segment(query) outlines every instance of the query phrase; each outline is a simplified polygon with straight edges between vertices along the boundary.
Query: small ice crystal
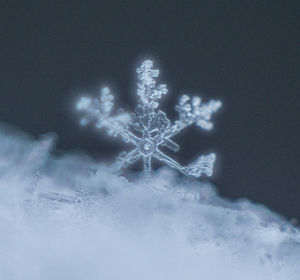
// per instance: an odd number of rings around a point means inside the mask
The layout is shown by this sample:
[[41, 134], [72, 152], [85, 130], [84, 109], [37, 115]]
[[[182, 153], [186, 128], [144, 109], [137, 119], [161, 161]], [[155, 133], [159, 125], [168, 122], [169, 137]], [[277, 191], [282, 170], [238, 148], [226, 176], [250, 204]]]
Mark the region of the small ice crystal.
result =
[[122, 152], [113, 167], [117, 170], [124, 168], [141, 158], [143, 159], [145, 176], [146, 182], [149, 182], [151, 175], [151, 165], [152, 157], [156, 159], [188, 176], [198, 177], [204, 174], [211, 176], [213, 172], [213, 165], [215, 161], [215, 154], [213, 153], [205, 156], [201, 156], [194, 162], [187, 166], [183, 166], [160, 150], [161, 145], [173, 151], [179, 151], [179, 145], [170, 139], [185, 128], [193, 124], [205, 130], [211, 130], [213, 126], [211, 119], [212, 114], [216, 112], [221, 106], [222, 102], [215, 100], [211, 100], [207, 103], [203, 103], [200, 97], [190, 97], [186, 95], [181, 96], [178, 104], [175, 108], [179, 115], [179, 119], [173, 123], [169, 120], [164, 112], [158, 109], [159, 103], [162, 96], [166, 95], [168, 91], [165, 84], [156, 85], [156, 79], [159, 74], [159, 70], [153, 68], [153, 62], [150, 60], [145, 60], [137, 70], [138, 81], [137, 88], [137, 94], [139, 98], [135, 113], [129, 114], [122, 112], [112, 115], [113, 103], [114, 98], [107, 87], [103, 88], [99, 99], [91, 99], [83, 96], [77, 104], [77, 109], [85, 112], [85, 116], [81, 120], [81, 124], [85, 125], [93, 120], [97, 128], [107, 127], [109, 135], [121, 137], [124, 142], [133, 144], [134, 148], [129, 152]]

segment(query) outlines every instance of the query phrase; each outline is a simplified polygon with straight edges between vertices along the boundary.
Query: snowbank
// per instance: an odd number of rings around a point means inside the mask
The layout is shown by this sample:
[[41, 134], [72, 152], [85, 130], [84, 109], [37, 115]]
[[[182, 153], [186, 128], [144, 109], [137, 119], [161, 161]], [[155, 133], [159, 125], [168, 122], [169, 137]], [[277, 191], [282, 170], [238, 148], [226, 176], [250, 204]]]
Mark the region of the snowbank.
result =
[[300, 231], [288, 223], [281, 217], [264, 207], [245, 200], [231, 202], [219, 197], [213, 186], [208, 183], [182, 178], [166, 169], [160, 169], [154, 174], [151, 185], [145, 185], [142, 178], [138, 178], [131, 182], [117, 176], [104, 166], [97, 165], [86, 156], [78, 155], [51, 156], [50, 152], [55, 139], [54, 135], [47, 135], [36, 141], [24, 134], [18, 133], [7, 127], [1, 126], [0, 134], [0, 279], [8, 280], [15, 279], [29, 280], [78, 279], [93, 280], [144, 279], [178, 279], [233, 280], [237, 279], [250, 280], [300, 280]]

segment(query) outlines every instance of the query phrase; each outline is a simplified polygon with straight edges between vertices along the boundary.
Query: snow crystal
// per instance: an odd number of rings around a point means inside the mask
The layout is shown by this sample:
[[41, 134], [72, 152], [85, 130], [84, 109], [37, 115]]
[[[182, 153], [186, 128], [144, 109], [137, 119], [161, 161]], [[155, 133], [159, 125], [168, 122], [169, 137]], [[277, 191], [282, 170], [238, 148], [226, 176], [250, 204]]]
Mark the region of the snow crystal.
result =
[[176, 161], [165, 154], [159, 148], [164, 146], [175, 152], [179, 150], [179, 145], [170, 139], [186, 128], [193, 124], [205, 130], [211, 130], [213, 126], [211, 119], [212, 114], [216, 112], [221, 106], [221, 101], [212, 100], [206, 103], [202, 103], [200, 97], [195, 97], [191, 98], [184, 94], [180, 99], [176, 109], [179, 113], [179, 119], [172, 124], [164, 112], [158, 109], [159, 101], [163, 95], [166, 95], [168, 91], [165, 84], [156, 85], [156, 79], [159, 74], [159, 70], [153, 68], [153, 62], [149, 60], [145, 60], [137, 70], [138, 77], [137, 92], [139, 99], [139, 103], [131, 117], [127, 114], [122, 112], [114, 116], [110, 114], [113, 107], [113, 95], [111, 95], [108, 88], [103, 88], [99, 99], [92, 100], [86, 97], [82, 97], [77, 104], [77, 109], [85, 112], [85, 116], [81, 120], [82, 126], [94, 120], [98, 128], [107, 127], [109, 135], [116, 136], [120, 136], [127, 143], [132, 143], [135, 147], [130, 153], [122, 152], [113, 168], [117, 170], [124, 168], [142, 158], [144, 163], [144, 169], [146, 182], [150, 181], [151, 173], [151, 159], [155, 158], [172, 168], [188, 176], [200, 177], [204, 172], [208, 177], [212, 175], [215, 158], [215, 153], [200, 157], [195, 162], [187, 166], [182, 166]]

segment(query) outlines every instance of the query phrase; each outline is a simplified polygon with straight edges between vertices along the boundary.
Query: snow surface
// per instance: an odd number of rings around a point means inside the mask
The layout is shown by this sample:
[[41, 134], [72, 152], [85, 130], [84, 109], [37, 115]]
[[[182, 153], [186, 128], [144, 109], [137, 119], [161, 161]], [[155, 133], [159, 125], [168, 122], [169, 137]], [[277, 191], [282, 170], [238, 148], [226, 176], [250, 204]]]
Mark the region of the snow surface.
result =
[[54, 135], [49, 134], [36, 141], [24, 134], [2, 125], [0, 129], [0, 274], [0, 279], [7, 280], [21, 279], [26, 280], [80, 279], [91, 280], [179, 279], [232, 280], [239, 279], [248, 280], [300, 280], [300, 231], [288, 223], [281, 217], [261, 205], [254, 204], [246, 200], [231, 202], [220, 197], [213, 186], [206, 182], [183, 178], [165, 168], [154, 172], [151, 185], [145, 185], [143, 177], [133, 176], [134, 180], [130, 182], [111, 173], [109, 169], [94, 162], [87, 156], [82, 154], [69, 154], [51, 157], [50, 151], [55, 139]]

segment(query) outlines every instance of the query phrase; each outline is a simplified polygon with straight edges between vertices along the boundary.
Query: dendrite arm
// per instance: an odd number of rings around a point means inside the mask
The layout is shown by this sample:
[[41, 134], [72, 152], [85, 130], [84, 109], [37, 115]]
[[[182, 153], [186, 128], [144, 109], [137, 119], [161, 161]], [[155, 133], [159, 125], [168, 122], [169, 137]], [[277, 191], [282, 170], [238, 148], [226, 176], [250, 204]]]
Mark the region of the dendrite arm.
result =
[[150, 182], [151, 178], [151, 156], [144, 156], [143, 158], [144, 164], [144, 168], [145, 182], [148, 183]]
[[124, 168], [138, 160], [140, 156], [140, 154], [137, 148], [128, 153], [124, 152], [121, 153], [118, 157], [115, 164], [114, 163], [113, 167], [118, 170]]
[[200, 156], [196, 161], [190, 164], [186, 167], [188, 175], [196, 177], [200, 177], [202, 174], [203, 173], [207, 175], [207, 176], [211, 176], [213, 172], [213, 168], [216, 157], [214, 153], [210, 153], [212, 154], [204, 155]]
[[166, 141], [166, 139], [172, 138], [174, 136], [179, 133], [185, 128], [193, 123], [194, 122], [184, 122], [180, 120], [177, 120], [165, 131], [160, 135], [160, 143], [162, 143]]
[[104, 126], [108, 128], [108, 134], [115, 136], [120, 135], [125, 142], [129, 142], [135, 145], [137, 145], [137, 144], [139, 140], [140, 139], [127, 129], [125, 128], [112, 118], [111, 117], [103, 116], [99, 116], [98, 119], [97, 127], [100, 128]]
[[194, 162], [185, 167], [181, 165], [160, 151], [157, 151], [154, 155], [157, 159], [163, 162], [172, 168], [176, 169], [185, 175], [190, 176], [196, 177], [200, 177], [203, 173], [207, 175], [207, 176], [211, 176], [213, 172], [213, 166], [216, 158], [214, 153], [209, 154], [207, 155], [201, 156]]
[[100, 98], [96, 99], [92, 99], [87, 97], [82, 97], [77, 104], [77, 109], [82, 111], [86, 114], [81, 120], [81, 124], [85, 125], [90, 122], [96, 121], [96, 127], [99, 128], [105, 127], [108, 128], [108, 134], [115, 136], [120, 135], [125, 142], [130, 142], [137, 146], [138, 138], [133, 133], [128, 130], [128, 125], [130, 121], [130, 118], [128, 114], [120, 111], [117, 115], [111, 116], [111, 112], [113, 107], [113, 101], [114, 97], [110, 92], [108, 88], [103, 88], [101, 92]]
[[182, 95], [179, 101], [179, 104], [175, 107], [179, 114], [179, 120], [175, 121], [173, 125], [172, 125], [163, 133], [162, 138], [169, 138], [174, 136], [180, 132], [185, 128], [195, 123], [199, 127], [205, 130], [212, 130], [213, 124], [211, 121], [212, 114], [218, 111], [222, 104], [219, 100], [211, 100], [206, 103], [202, 103], [201, 98], [196, 96], [192, 98], [186, 95]]
[[154, 154], [153, 156], [164, 163], [172, 168], [173, 168], [186, 175], [188, 175], [186, 171], [186, 168], [182, 166], [174, 160], [163, 153], [161, 151], [157, 150]]

